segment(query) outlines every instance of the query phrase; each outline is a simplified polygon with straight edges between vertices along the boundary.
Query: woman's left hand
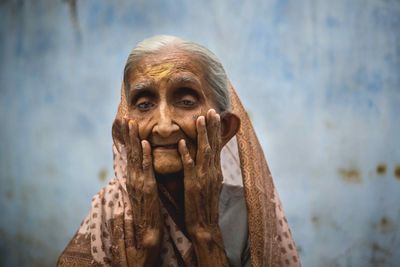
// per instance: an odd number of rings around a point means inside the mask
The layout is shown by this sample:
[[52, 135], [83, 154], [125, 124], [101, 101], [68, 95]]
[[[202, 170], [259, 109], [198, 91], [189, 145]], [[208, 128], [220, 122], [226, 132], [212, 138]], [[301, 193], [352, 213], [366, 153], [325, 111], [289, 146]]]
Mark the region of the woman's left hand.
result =
[[[218, 207], [223, 178], [221, 168], [220, 156], [221, 150], [221, 123], [220, 116], [214, 109], [210, 109], [205, 116], [198, 117], [196, 121], [197, 135], [197, 152], [195, 161], [192, 159], [184, 140], [180, 140], [179, 145], [179, 151], [181, 155], [184, 170], [185, 210], [185, 221], [188, 233], [190, 235], [197, 254], [198, 261], [200, 266], [223, 266], [227, 263], [221, 233], [218, 224]], [[212, 263], [214, 265], [206, 265]]]

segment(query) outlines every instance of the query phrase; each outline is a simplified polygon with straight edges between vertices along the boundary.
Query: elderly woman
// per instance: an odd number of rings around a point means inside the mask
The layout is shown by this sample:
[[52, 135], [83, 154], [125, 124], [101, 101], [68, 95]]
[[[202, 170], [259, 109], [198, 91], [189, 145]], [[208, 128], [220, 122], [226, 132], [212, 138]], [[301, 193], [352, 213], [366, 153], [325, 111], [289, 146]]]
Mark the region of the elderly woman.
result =
[[228, 80], [221, 64], [213, 53], [198, 44], [170, 36], [157, 36], [140, 42], [129, 55], [125, 68], [119, 108], [112, 128], [115, 178], [93, 198], [90, 212], [58, 260], [58, 266], [268, 266], [300, 266], [299, 259], [262, 151], [248, 117]]

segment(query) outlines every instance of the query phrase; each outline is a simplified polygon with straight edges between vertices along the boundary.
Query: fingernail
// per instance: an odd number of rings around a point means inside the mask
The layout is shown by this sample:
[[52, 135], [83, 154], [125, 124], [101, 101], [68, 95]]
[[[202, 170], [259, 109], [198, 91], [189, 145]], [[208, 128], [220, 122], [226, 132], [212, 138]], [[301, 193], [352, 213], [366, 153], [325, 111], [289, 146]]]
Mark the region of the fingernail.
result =
[[199, 119], [199, 121], [200, 125], [204, 126], [205, 124], [205, 117], [204, 116], [200, 116]]
[[216, 117], [217, 121], [220, 121], [220, 116], [217, 112], [216, 114]]

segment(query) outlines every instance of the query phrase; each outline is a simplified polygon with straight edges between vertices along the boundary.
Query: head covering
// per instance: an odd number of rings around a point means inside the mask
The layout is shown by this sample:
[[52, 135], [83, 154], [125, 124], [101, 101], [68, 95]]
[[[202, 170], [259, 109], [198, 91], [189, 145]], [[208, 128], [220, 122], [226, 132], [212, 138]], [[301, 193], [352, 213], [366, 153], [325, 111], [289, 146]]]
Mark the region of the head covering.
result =
[[[275, 189], [270, 171], [250, 120], [240, 100], [233, 87], [229, 83], [229, 90], [233, 112], [241, 118], [241, 126], [238, 133], [222, 150], [221, 161], [224, 177], [224, 183], [243, 184], [248, 215], [249, 244], [252, 267], [268, 266], [300, 266], [300, 262], [295, 245], [280, 203], [279, 197]], [[126, 189], [126, 153], [121, 132], [116, 121], [121, 120], [127, 113], [127, 107], [124, 86], [122, 83], [121, 94], [121, 99], [115, 121], [112, 128], [115, 178], [111, 180], [109, 184], [93, 197], [89, 215], [85, 218], [80, 227], [58, 260], [58, 266], [101, 266], [105, 265], [118, 266], [135, 266], [131, 258], [134, 235], [132, 209]], [[160, 266], [167, 266], [166, 261], [172, 260], [171, 266], [178, 266], [178, 262], [171, 251], [173, 242], [178, 246], [176, 242], [180, 235], [169, 230], [164, 232], [163, 248]], [[179, 252], [186, 266], [192, 265], [191, 259], [193, 251], [190, 246], [190, 241], [184, 240], [187, 244], [182, 246]], [[163, 209], [164, 221], [167, 228], [173, 227], [167, 212]]]

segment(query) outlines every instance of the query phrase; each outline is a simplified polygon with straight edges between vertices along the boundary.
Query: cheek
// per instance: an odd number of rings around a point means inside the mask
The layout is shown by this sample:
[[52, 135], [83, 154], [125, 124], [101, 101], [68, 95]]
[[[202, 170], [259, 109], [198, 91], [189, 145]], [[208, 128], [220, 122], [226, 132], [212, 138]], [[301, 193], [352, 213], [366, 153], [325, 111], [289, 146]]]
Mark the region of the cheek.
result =
[[199, 116], [194, 114], [189, 115], [188, 113], [188, 115], [184, 117], [179, 117], [175, 119], [176, 123], [187, 136], [191, 139], [196, 139], [197, 137], [196, 122], [196, 118]]
[[148, 138], [151, 132], [151, 127], [149, 122], [140, 122], [138, 125], [139, 132], [139, 136], [140, 140], [143, 140]]
[[152, 116], [139, 116], [135, 115], [137, 116], [130, 116], [130, 120], [131, 119], [137, 122], [138, 126], [139, 137], [141, 141], [142, 140], [145, 139], [150, 135], [152, 126]]

